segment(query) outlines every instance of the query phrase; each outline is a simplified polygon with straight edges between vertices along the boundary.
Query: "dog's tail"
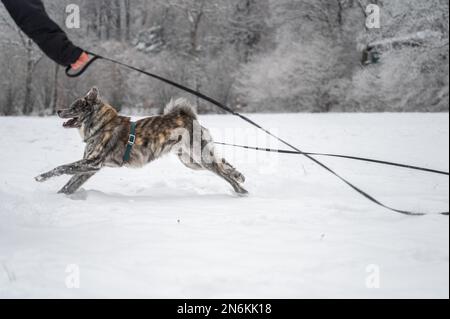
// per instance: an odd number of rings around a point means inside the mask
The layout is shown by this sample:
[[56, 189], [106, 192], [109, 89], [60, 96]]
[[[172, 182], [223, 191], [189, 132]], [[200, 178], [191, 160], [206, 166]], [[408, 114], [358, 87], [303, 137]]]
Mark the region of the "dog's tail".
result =
[[177, 112], [186, 116], [190, 117], [194, 119], [197, 119], [197, 114], [194, 107], [188, 100], [183, 98], [178, 98], [180, 99], [174, 100], [172, 99], [167, 105], [164, 110], [164, 114], [175, 113]]

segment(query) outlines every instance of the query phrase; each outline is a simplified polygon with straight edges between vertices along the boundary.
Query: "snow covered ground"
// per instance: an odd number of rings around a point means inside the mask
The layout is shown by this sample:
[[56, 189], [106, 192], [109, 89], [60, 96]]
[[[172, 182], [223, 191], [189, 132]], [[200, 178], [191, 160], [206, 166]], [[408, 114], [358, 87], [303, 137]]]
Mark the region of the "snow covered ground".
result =
[[[0, 298], [60, 297], [217, 298], [382, 298], [449, 297], [449, 218], [440, 216], [410, 217], [394, 214], [368, 202], [321, 168], [299, 156], [269, 154], [223, 147], [220, 152], [247, 176], [248, 198], [235, 197], [226, 183], [207, 172], [191, 172], [170, 156], [139, 170], [104, 169], [71, 198], [56, 194], [69, 177], [61, 177], [42, 184], [35, 183], [33, 177], [56, 166], [80, 159], [83, 147], [77, 131], [61, 129], [62, 121], [55, 118], [0, 118]], [[349, 114], [291, 115], [250, 115], [257, 121], [306, 151], [333, 152], [398, 161], [445, 170], [449, 169], [449, 114]], [[389, 204], [399, 208], [426, 211], [448, 210], [448, 177], [337, 159], [322, 159], [340, 173]], [[211, 129], [216, 140], [275, 147], [280, 145], [271, 142], [241, 121], [231, 116], [202, 116], [202, 123]]]

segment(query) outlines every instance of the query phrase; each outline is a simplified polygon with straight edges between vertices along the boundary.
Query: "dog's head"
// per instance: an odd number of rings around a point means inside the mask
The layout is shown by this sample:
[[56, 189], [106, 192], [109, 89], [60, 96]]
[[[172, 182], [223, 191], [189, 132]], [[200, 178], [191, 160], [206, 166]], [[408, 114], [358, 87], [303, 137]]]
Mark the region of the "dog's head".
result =
[[69, 119], [68, 121], [64, 122], [63, 127], [66, 128], [80, 128], [83, 122], [92, 115], [95, 111], [101, 107], [102, 103], [99, 95], [99, 91], [95, 86], [83, 97], [76, 100], [69, 108], [65, 109], [58, 110], [57, 113], [58, 116], [63, 119]]

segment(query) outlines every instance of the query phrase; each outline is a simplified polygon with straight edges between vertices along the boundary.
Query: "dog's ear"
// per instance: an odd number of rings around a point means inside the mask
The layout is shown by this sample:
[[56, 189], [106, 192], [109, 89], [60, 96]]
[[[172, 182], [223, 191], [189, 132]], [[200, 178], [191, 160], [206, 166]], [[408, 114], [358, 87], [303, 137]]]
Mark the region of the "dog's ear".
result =
[[93, 87], [86, 95], [86, 99], [90, 102], [94, 103], [98, 101], [99, 101], [99, 89], [97, 87]]

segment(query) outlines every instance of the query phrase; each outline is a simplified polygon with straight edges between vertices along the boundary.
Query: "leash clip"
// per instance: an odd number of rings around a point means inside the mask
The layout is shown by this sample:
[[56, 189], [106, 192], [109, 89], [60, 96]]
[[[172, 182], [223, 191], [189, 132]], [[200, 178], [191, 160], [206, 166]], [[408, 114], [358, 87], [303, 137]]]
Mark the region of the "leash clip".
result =
[[128, 145], [133, 146], [135, 144], [136, 136], [137, 135], [131, 134], [129, 136]]

